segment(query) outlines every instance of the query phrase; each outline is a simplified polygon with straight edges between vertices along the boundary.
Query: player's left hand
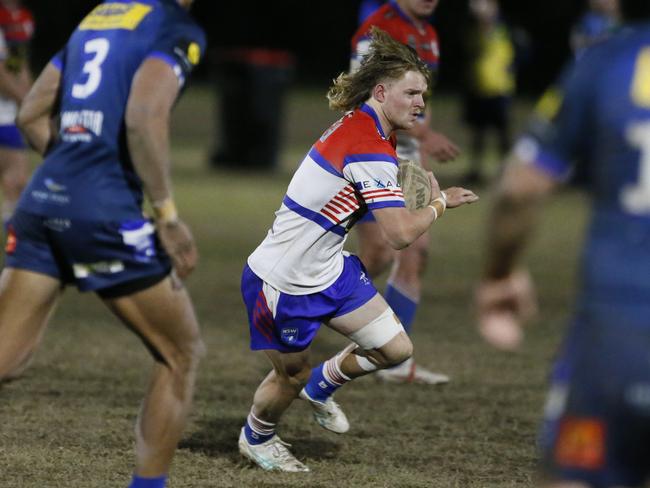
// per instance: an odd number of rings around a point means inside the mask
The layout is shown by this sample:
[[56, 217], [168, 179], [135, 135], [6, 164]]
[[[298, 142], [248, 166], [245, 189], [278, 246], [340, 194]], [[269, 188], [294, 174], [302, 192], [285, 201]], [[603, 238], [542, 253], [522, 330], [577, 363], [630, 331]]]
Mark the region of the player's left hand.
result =
[[427, 155], [439, 162], [443, 163], [455, 160], [460, 154], [460, 149], [450, 140], [443, 134], [428, 129], [420, 139], [421, 149], [425, 155]]
[[177, 275], [181, 279], [185, 279], [194, 269], [198, 261], [198, 252], [191, 232], [186, 224], [180, 220], [173, 221], [175, 222], [158, 223], [157, 228], [161, 242], [165, 250], [171, 258], [174, 269]]
[[460, 187], [451, 187], [444, 190], [446, 197], [446, 208], [455, 208], [460, 206], [464, 204], [470, 204], [475, 202], [479, 200], [479, 197], [471, 190]]
[[485, 280], [480, 283], [476, 291], [475, 300], [479, 332], [486, 341], [493, 346], [503, 350], [516, 350], [522, 342], [523, 336], [522, 326], [525, 322], [535, 316], [537, 312], [537, 300], [532, 282], [527, 271], [520, 270], [512, 273], [507, 277], [497, 280]]

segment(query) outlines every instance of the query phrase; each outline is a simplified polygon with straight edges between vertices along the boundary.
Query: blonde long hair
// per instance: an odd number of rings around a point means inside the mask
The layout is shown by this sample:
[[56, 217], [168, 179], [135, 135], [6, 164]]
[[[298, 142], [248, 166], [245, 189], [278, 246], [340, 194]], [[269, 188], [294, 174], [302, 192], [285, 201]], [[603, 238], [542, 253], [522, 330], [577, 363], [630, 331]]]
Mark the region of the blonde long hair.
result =
[[345, 112], [358, 108], [364, 102], [369, 99], [376, 85], [384, 81], [398, 80], [409, 71], [415, 71], [421, 73], [429, 85], [431, 81], [431, 72], [427, 66], [419, 57], [414, 49], [395, 40], [387, 33], [376, 27], [372, 27], [370, 35], [371, 42], [368, 54], [364, 56], [359, 69], [352, 73], [341, 73], [334, 81], [327, 94], [330, 109]]

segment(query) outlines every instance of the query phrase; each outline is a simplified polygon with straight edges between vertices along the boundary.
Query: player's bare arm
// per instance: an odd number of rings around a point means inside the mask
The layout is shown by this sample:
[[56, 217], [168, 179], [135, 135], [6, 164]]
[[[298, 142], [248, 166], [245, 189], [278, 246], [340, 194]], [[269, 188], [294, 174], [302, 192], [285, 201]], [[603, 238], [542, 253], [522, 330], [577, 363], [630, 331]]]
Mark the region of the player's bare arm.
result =
[[17, 103], [21, 103], [23, 99], [26, 95], [29, 89], [29, 84], [15, 74], [8, 70], [5, 62], [0, 61], [0, 94], [17, 102]]
[[125, 116], [129, 149], [136, 171], [142, 180], [145, 192], [151, 203], [155, 214], [159, 235], [163, 245], [173, 260], [175, 270], [181, 279], [185, 277], [195, 268], [198, 255], [190, 229], [180, 220], [173, 200], [171, 178], [171, 161], [169, 141], [169, 121], [172, 107], [179, 92], [178, 78], [169, 65], [160, 59], [150, 58], [144, 62], [134, 77]]
[[43, 156], [56, 135], [52, 128], [51, 119], [61, 80], [61, 74], [57, 67], [50, 63], [44, 69], [34, 83], [22, 102], [17, 118], [17, 123], [31, 147]]
[[543, 197], [551, 191], [555, 185], [554, 181], [545, 173], [532, 165], [523, 163], [514, 156], [508, 165], [497, 193], [491, 220], [488, 225], [489, 231], [488, 240], [489, 244], [485, 279], [501, 279], [510, 273], [537, 221], [540, 207]]
[[[460, 155], [460, 151], [459, 147], [442, 133], [435, 131], [431, 128], [431, 110], [427, 107], [425, 110], [425, 121], [414, 126], [408, 133], [417, 139], [420, 143], [421, 150], [426, 156], [430, 157], [439, 162], [443, 163], [453, 161]], [[424, 158], [422, 162], [426, 167]]]
[[479, 331], [488, 342], [498, 348], [508, 350], [516, 348], [522, 340], [521, 325], [535, 315], [537, 306], [534, 288], [527, 272], [516, 268], [516, 264], [526, 243], [535, 227], [544, 196], [551, 192], [557, 183], [535, 166], [523, 163], [514, 156], [506, 168], [499, 188], [488, 225], [488, 239], [483, 278], [477, 289], [476, 297]]
[[401, 249], [407, 247], [425, 232], [435, 220], [441, 217], [447, 208], [454, 208], [477, 201], [479, 197], [470, 190], [458, 187], [452, 187], [445, 190], [443, 195], [435, 178], [432, 173], [428, 172], [431, 188], [431, 200], [426, 207], [415, 210], [410, 210], [404, 207], [390, 207], [374, 210], [373, 213], [389, 244], [394, 249]]

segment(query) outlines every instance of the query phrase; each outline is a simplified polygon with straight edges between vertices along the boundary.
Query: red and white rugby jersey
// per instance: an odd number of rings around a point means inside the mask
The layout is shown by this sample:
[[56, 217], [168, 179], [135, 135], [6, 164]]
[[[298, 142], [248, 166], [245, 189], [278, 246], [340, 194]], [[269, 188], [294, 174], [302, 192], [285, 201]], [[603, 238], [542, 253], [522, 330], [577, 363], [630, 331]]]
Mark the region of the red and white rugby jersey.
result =
[[361, 24], [351, 40], [351, 71], [356, 70], [362, 58], [368, 51], [370, 43], [369, 35], [372, 26], [376, 26], [386, 32], [394, 39], [415, 49], [419, 56], [429, 67], [433, 72], [437, 71], [440, 55], [438, 38], [436, 30], [426, 21], [417, 22], [408, 17], [400, 7], [395, 0], [391, 0], [378, 9]]
[[393, 139], [385, 136], [375, 112], [370, 106], [364, 105], [359, 109], [347, 114], [329, 128], [312, 147], [293, 176], [275, 220], [265, 239], [248, 258], [248, 265], [261, 279], [283, 292], [295, 295], [314, 293], [327, 288], [338, 278], [343, 269], [343, 248], [349, 229], [365, 211], [389, 207], [405, 207], [404, 198], [397, 182], [398, 163]]
[[[352, 72], [358, 69], [362, 59], [368, 52], [370, 44], [369, 34], [372, 26], [376, 26], [388, 33], [392, 38], [415, 49], [421, 59], [428, 65], [432, 72], [437, 72], [440, 54], [437, 33], [430, 23], [425, 21], [415, 21], [407, 16], [395, 0], [391, 0], [378, 9], [361, 24], [351, 41], [351, 54], [350, 71]], [[400, 157], [421, 164], [421, 159], [419, 141], [407, 132], [400, 130], [397, 134], [397, 152]], [[425, 123], [425, 115], [421, 114], [418, 118], [418, 123]]]
[[[28, 61], [28, 44], [33, 34], [34, 28], [34, 21], [31, 12], [24, 8], [8, 8], [0, 3], [0, 61], [4, 62], [10, 72], [18, 73]], [[11, 99], [0, 96], [0, 125], [13, 124], [17, 113], [17, 104]]]

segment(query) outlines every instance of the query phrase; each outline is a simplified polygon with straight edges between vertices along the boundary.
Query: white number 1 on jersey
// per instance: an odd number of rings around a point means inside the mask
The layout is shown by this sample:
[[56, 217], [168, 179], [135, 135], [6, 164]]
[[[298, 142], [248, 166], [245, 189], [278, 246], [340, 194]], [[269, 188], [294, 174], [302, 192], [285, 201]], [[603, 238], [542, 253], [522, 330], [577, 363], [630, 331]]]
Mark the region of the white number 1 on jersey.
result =
[[72, 88], [72, 96], [76, 98], [83, 99], [88, 97], [97, 90], [100, 84], [102, 76], [101, 66], [107, 56], [110, 45], [108, 40], [104, 38], [96, 38], [85, 43], [83, 52], [95, 55], [83, 65], [83, 72], [89, 76], [86, 82], [81, 84], [74, 84]]
[[[640, 121], [629, 125], [625, 134], [628, 142], [640, 151], [639, 172], [638, 180], [633, 184], [628, 185], [621, 190], [621, 204], [626, 211], [638, 215], [650, 213], [650, 122]], [[650, 47], [645, 47], [640, 52], [635, 63], [635, 70], [630, 93], [631, 99], [636, 106], [646, 109], [650, 109]]]

